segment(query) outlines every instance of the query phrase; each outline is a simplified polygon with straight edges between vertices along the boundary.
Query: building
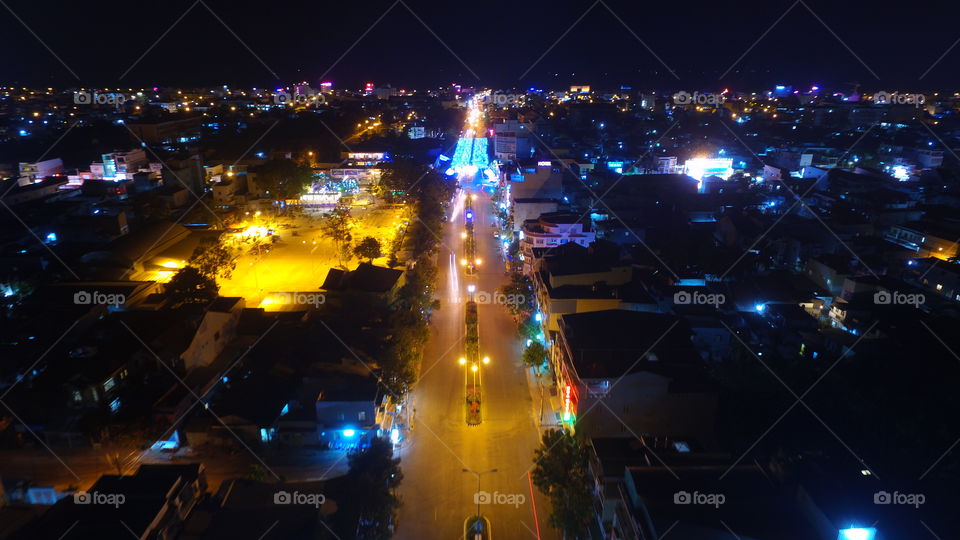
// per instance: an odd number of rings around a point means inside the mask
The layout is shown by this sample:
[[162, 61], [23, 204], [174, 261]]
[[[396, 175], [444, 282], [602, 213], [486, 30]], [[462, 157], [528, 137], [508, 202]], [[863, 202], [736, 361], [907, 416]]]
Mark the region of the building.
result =
[[691, 334], [687, 324], [672, 315], [624, 310], [607, 310], [593, 312], [561, 315], [556, 339], [551, 351], [551, 360], [563, 406], [562, 420], [568, 426], [591, 437], [628, 437], [638, 432], [657, 436], [690, 437], [705, 441], [712, 440], [718, 397], [716, 385], [706, 376], [703, 361], [691, 344]]
[[540, 198], [524, 198], [522, 199], [514, 199], [513, 204], [513, 232], [516, 233], [520, 231], [524, 223], [529, 220], [535, 220], [542, 215], [557, 212], [558, 208], [558, 201], [554, 199]]
[[933, 257], [944, 260], [956, 258], [958, 254], [958, 245], [957, 240], [960, 236], [960, 228], [942, 225], [924, 221], [892, 225], [884, 237], [888, 241], [917, 253], [917, 257]]
[[343, 375], [318, 382], [322, 389], [317, 396], [315, 404], [317, 437], [320, 442], [336, 449], [347, 449], [367, 446], [373, 438], [380, 436], [381, 419], [379, 415], [380, 401], [384, 399], [374, 376], [351, 376]]
[[62, 499], [35, 521], [14, 535], [13, 539], [61, 538], [67, 530], [78, 538], [122, 539], [131, 537], [153, 540], [163, 540], [175, 538], [207, 489], [205, 469], [201, 463], [183, 465], [141, 465], [134, 475], [102, 475], [87, 491], [81, 491]]
[[149, 164], [145, 150], [141, 148], [137, 148], [127, 152], [115, 152], [101, 155], [103, 161], [92, 163], [90, 168], [91, 172], [95, 178], [108, 180], [133, 179], [133, 175], [142, 169], [147, 168]]
[[188, 370], [202, 366], [209, 366], [214, 360], [235, 337], [240, 316], [245, 307], [245, 300], [240, 297], [218, 297], [208, 308], [188, 348], [182, 353], [181, 358], [184, 368]]
[[19, 175], [18, 184], [21, 186], [38, 182], [44, 179], [45, 177], [63, 173], [64, 169], [62, 159], [56, 158], [33, 163], [19, 162]]
[[392, 298], [403, 283], [404, 270], [376, 266], [367, 262], [358, 263], [357, 268], [351, 271], [345, 271], [335, 268], [329, 270], [321, 289], [332, 293], [341, 292], [358, 292]]
[[[253, 536], [294, 540], [331, 540], [338, 538], [326, 522], [337, 509], [337, 489], [333, 487], [334, 482], [315, 481], [311, 482], [259, 482], [246, 479], [231, 479], [224, 482], [215, 496], [195, 509], [190, 519], [183, 526], [177, 540], [200, 540], [245, 538], [252, 535], [251, 531], [261, 531]], [[300, 504], [294, 503], [293, 496], [298, 497]]]
[[537, 160], [529, 159], [520, 159], [512, 165], [503, 168], [504, 181], [510, 190], [511, 203], [518, 199], [528, 199], [532, 198], [561, 200], [563, 196], [563, 164], [549, 160]]
[[520, 158], [529, 158], [533, 148], [530, 143], [530, 139], [527, 133], [534, 128], [533, 124], [521, 122], [517, 120], [505, 120], [493, 124], [493, 142], [495, 158], [502, 161], [511, 161]]
[[529, 274], [532, 270], [535, 257], [534, 249], [547, 248], [554, 248], [567, 243], [572, 242], [586, 248], [596, 240], [596, 234], [590, 230], [589, 222], [583, 223], [585, 216], [564, 212], [555, 212], [541, 215], [538, 219], [524, 221], [520, 231], [520, 250], [524, 263], [524, 273]]
[[156, 122], [131, 123], [126, 125], [137, 138], [148, 144], [167, 145], [183, 144], [198, 140], [201, 134], [201, 116], [180, 118]]

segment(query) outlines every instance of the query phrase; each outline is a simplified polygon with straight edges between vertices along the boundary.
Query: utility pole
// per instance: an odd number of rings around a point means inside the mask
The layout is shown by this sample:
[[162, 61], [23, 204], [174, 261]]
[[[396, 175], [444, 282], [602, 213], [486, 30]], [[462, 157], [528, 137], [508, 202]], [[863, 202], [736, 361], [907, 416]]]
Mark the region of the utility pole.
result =
[[485, 471], [479, 472], [471, 470], [463, 467], [462, 472], [466, 473], [470, 473], [476, 476], [477, 480], [477, 490], [474, 498], [477, 504], [476, 522], [477, 532], [481, 530], [480, 497], [479, 498], [481, 475], [498, 472], [496, 468]]

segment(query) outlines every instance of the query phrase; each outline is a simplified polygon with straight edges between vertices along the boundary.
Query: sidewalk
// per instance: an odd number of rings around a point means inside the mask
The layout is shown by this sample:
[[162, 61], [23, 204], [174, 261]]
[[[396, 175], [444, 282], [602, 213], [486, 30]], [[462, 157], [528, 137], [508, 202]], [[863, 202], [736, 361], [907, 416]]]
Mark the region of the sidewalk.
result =
[[543, 373], [538, 377], [534, 374], [538, 369], [530, 367], [524, 370], [526, 375], [533, 406], [532, 415], [541, 432], [547, 429], [561, 427], [560, 418], [562, 411], [562, 403], [556, 388], [552, 383], [549, 373]]

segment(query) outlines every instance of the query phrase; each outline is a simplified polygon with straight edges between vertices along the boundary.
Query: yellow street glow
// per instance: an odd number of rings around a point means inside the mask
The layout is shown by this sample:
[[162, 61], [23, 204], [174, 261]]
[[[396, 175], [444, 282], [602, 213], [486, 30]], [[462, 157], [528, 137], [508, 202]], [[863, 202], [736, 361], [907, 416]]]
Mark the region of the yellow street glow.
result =
[[485, 364], [489, 364], [490, 360], [491, 359], [487, 356], [483, 358], [483, 363]]
[[465, 365], [466, 361], [466, 359], [462, 357], [458, 359], [458, 361], [460, 365]]
[[471, 368], [472, 371], [474, 372], [478, 371], [478, 366], [475, 364], [473, 364]]

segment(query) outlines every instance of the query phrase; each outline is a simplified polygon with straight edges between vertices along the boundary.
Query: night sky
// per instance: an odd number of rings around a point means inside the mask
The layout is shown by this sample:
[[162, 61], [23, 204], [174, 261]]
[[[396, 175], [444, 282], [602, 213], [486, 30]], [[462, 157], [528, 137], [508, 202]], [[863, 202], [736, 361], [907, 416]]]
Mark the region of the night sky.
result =
[[127, 2], [4, 0], [0, 6], [1, 29], [0, 84], [71, 86], [177, 86], [225, 84], [270, 87], [299, 80], [333, 80], [338, 87], [355, 87], [366, 81], [398, 87], [426, 87], [454, 83], [502, 88], [559, 88], [579, 82], [610, 90], [621, 85], [664, 90], [728, 87], [749, 90], [782, 83], [805, 89], [814, 84], [843, 91], [860, 82], [863, 92], [879, 89], [951, 90], [960, 64], [960, 31], [956, 9], [946, 2], [843, 2], [818, 0], [757, 2], [521, 1], [426, 2], [422, 1], [256, 2], [211, 0], [199, 1]]

